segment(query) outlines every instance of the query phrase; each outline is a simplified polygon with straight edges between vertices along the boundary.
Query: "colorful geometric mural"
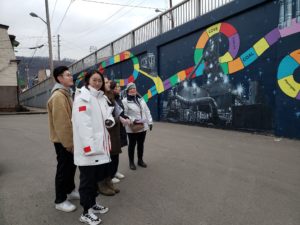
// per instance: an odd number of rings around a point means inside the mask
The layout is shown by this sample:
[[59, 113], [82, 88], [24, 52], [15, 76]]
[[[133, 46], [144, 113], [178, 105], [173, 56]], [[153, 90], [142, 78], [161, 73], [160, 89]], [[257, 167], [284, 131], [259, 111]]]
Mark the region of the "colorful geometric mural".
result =
[[[206, 29], [200, 37], [196, 46], [194, 56], [194, 60], [197, 68], [194, 74], [190, 74], [196, 67], [191, 67], [184, 70], [180, 71], [162, 82], [159, 76], [155, 77], [140, 69], [138, 58], [128, 51], [123, 52], [119, 54], [109, 58], [101, 63], [98, 70], [103, 73], [105, 68], [128, 59], [131, 59], [133, 63], [133, 73], [126, 79], [115, 79], [121, 86], [125, 86], [130, 82], [134, 82], [138, 77], [141, 74], [152, 79], [155, 85], [148, 90], [143, 96], [146, 102], [154, 96], [163, 92], [183, 81], [197, 77], [202, 76], [206, 65], [202, 60], [203, 52], [208, 40], [214, 36], [220, 33], [224, 34], [228, 38], [229, 48], [225, 54], [219, 58], [220, 65], [222, 68], [224, 74], [233, 74], [244, 69], [256, 60], [268, 49], [282, 38], [300, 32], [300, 25], [294, 18], [290, 27], [282, 30], [275, 28], [258, 41], [249, 49], [239, 57], [235, 58], [238, 53], [240, 43], [240, 39], [236, 29], [231, 24], [225, 23], [219, 23]], [[278, 76], [278, 84], [282, 91], [289, 96], [300, 100], [300, 84], [293, 79], [293, 72], [299, 65], [299, 50], [294, 52], [283, 60], [279, 67]]]
[[99, 71], [102, 73], [104, 73], [105, 68], [114, 64], [125, 61], [128, 59], [131, 59], [133, 63], [133, 71], [131, 75], [126, 79], [115, 79], [116, 83], [117, 81], [121, 87], [126, 86], [128, 83], [133, 82], [138, 78], [139, 74], [140, 73], [145, 76], [149, 78], [153, 81], [155, 85], [154, 88], [157, 94], [158, 93], [162, 93], [164, 90], [162, 83], [162, 82], [159, 76], [154, 76], [140, 69], [138, 58], [134, 56], [131, 52], [127, 51], [126, 51], [119, 54], [109, 58], [101, 63], [100, 62]]
[[[201, 31], [201, 27], [192, 33], [188, 33], [175, 40], [166, 40], [162, 37], [152, 43], [136, 48], [131, 51], [126, 51], [105, 60], [98, 65], [99, 71], [115, 80], [123, 87], [130, 82], [137, 82], [138, 88], [145, 101], [149, 103], [151, 110], [159, 113], [158, 118], [162, 120], [195, 124], [209, 124], [241, 128], [276, 130], [281, 132], [285, 129], [293, 130], [293, 136], [298, 136], [294, 128], [286, 127], [286, 122], [296, 118], [300, 119], [300, 79], [296, 77], [300, 67], [300, 47], [295, 40], [300, 35], [300, 0], [288, 0], [278, 1], [274, 0], [256, 8], [234, 16], [226, 21], [217, 23]], [[289, 105], [289, 112], [284, 115], [277, 103]], [[84, 72], [77, 77], [81, 80], [84, 76]], [[150, 66], [156, 59], [159, 64]], [[147, 61], [148, 54], [151, 60]], [[279, 17], [275, 12], [279, 12]]]
[[297, 98], [295, 99], [300, 100], [300, 83], [296, 82], [294, 78], [294, 71], [298, 68], [300, 67], [300, 49], [299, 49], [286, 56], [281, 62], [279, 66], [278, 71], [277, 77], [279, 86], [284, 93], [288, 96], [292, 98]]
[[[234, 27], [227, 23], [219, 23], [208, 28], [201, 36], [197, 44], [194, 56], [194, 60], [196, 64], [202, 61], [203, 50], [209, 39], [220, 32], [227, 36], [229, 40], [229, 51], [219, 58], [220, 65], [222, 68], [224, 74], [233, 74], [244, 69], [251, 64], [269, 48], [277, 42], [278, 42], [280, 38], [285, 37], [300, 32], [300, 24], [293, 22], [287, 31], [286, 29], [280, 30], [276, 28], [270, 32], [253, 45], [250, 49], [245, 52], [238, 58], [234, 59], [238, 52], [240, 43], [239, 35]], [[299, 83], [295, 82], [292, 75], [294, 70], [299, 66], [298, 59], [299, 50], [293, 53], [293, 56], [285, 58], [279, 68], [279, 72], [278, 76], [280, 87], [284, 93], [291, 97], [294, 97], [300, 95]], [[164, 81], [164, 91], [189, 78], [193, 79], [202, 75], [205, 68], [205, 62], [201, 62], [194, 74], [189, 73], [195, 69], [193, 67], [183, 70], [175, 74], [168, 79]], [[144, 97], [147, 102], [152, 97], [157, 94], [152, 86]], [[283, 71], [286, 67], [288, 71]]]

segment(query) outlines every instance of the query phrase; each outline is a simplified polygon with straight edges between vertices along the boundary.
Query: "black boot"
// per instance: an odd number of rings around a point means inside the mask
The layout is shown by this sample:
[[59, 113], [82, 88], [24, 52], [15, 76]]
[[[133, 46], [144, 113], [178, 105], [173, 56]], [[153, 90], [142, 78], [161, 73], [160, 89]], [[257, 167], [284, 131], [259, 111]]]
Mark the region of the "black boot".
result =
[[136, 170], [136, 167], [133, 161], [130, 161], [129, 164], [130, 169], [132, 170]]
[[144, 159], [139, 159], [138, 161], [138, 165], [144, 168], [148, 167], [147, 166], [147, 164], [142, 160]]

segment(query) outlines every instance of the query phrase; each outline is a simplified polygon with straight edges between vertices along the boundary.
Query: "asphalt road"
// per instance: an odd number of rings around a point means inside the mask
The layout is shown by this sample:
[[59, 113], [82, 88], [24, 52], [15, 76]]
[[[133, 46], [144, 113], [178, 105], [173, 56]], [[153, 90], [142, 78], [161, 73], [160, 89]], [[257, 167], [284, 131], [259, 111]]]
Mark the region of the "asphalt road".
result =
[[[164, 123], [156, 123], [152, 132], [147, 134], [145, 152], [145, 160], [150, 167], [144, 169], [139, 167], [136, 171], [129, 171], [126, 148], [121, 155], [120, 170], [127, 177], [117, 185], [122, 190], [119, 194], [113, 197], [98, 196], [98, 201], [110, 208], [110, 212], [101, 217], [104, 225], [300, 225], [300, 141], [284, 139], [246, 133]], [[78, 201], [74, 201], [78, 208], [74, 213], [63, 213], [54, 209], [54, 178], [56, 166], [55, 151], [48, 138], [47, 115], [9, 115], [0, 117], [0, 225], [77, 225], [81, 224], [78, 219], [82, 211]]]

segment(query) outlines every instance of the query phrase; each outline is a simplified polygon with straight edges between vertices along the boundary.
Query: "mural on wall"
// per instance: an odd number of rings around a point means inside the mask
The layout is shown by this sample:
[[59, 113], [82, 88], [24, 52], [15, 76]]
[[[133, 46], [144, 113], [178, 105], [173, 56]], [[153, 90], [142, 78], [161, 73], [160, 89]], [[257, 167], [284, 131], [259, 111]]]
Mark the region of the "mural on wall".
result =
[[[188, 122], [204, 124], [225, 125], [232, 125], [233, 121], [234, 110], [236, 110], [241, 106], [255, 106], [261, 103], [260, 88], [260, 81], [248, 78], [245, 82], [241, 82], [231, 79], [232, 76], [243, 76], [243, 71], [248, 67], [252, 65], [263, 56], [266, 51], [283, 39], [292, 35], [300, 32], [300, 0], [280, 0], [275, 2], [279, 7], [279, 16], [278, 25], [272, 29], [251, 45], [251, 43], [246, 44], [252, 46], [239, 54], [240, 45], [244, 43], [233, 23], [223, 22], [214, 25], [206, 29], [200, 36], [195, 46], [193, 59], [194, 65], [179, 71], [163, 80], [155, 69], [157, 67], [154, 53], [148, 53], [140, 58], [135, 56], [132, 52], [126, 51], [105, 60], [99, 66], [99, 70], [104, 73], [110, 67], [116, 64], [130, 60], [132, 63], [132, 70], [131, 75], [124, 79], [115, 79], [122, 87], [127, 85], [127, 83], [136, 81], [140, 75], [151, 79], [152, 85], [143, 95], [144, 101], [149, 102], [155, 95], [163, 94], [162, 103], [161, 118], [167, 120], [175, 122]], [[277, 88], [274, 93], [280, 91], [290, 98], [294, 101], [300, 101], [300, 84], [295, 78], [295, 71], [300, 67], [300, 49], [296, 49], [281, 59], [279, 65], [275, 65], [279, 69], [272, 76], [277, 77]], [[79, 80], [83, 78], [85, 73], [81, 73], [78, 77]], [[109, 76], [114, 77], [112, 71]], [[220, 52], [226, 52], [221, 55]]]
[[[153, 59], [154, 54], [149, 54], [145, 57], [147, 58], [142, 58], [142, 64], [144, 66], [140, 67], [140, 66], [138, 58], [128, 51], [126, 51], [119, 54], [109, 58], [101, 63], [99, 67], [99, 71], [103, 73], [104, 73], [105, 68], [117, 63], [125, 61], [129, 59], [131, 59], [131, 60], [133, 64], [133, 69], [132, 73], [128, 78], [124, 79], [115, 79], [115, 81], [119, 83], [121, 87], [126, 86], [128, 83], [133, 82], [137, 79], [140, 74], [149, 78], [153, 81], [155, 85], [152, 90], [155, 90], [157, 94], [162, 93], [164, 90], [164, 86], [163, 86], [161, 78], [155, 73], [149, 73], [145, 70], [151, 70], [151, 68], [155, 67], [155, 63], [153, 64], [154, 60]], [[145, 69], [142, 68], [144, 67]]]

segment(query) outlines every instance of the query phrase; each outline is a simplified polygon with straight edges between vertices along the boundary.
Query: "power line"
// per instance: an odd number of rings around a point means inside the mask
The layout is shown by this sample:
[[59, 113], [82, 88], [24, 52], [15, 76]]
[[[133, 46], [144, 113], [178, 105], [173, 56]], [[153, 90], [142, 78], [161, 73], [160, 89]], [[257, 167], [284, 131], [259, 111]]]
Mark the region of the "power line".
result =
[[96, 3], [102, 4], [113, 5], [126, 7], [139, 8], [150, 9], [154, 9], [154, 10], [156, 9], [167, 10], [162, 8], [157, 8], [145, 6], [135, 5], [129, 5], [125, 4], [113, 3], [103, 2], [92, 0], [83, 0], [81, 1]]
[[[89, 31], [95, 31], [95, 28], [99, 26], [98, 24], [95, 26], [89, 27], [87, 30], [82, 32], [77, 35], [76, 34], [76, 38], [83, 36], [89, 33], [93, 33]], [[122, 7], [116, 11], [110, 16], [103, 21], [101, 21], [101, 25], [102, 25], [109, 20], [114, 16], [124, 9], [125, 8], [124, 6]], [[135, 1], [136, 0], [130, 0], [125, 4], [129, 4]]]
[[57, 2], [57, 0], [56, 0], [54, 6], [51, 17], [51, 22], [52, 22], [54, 14], [56, 8]]
[[71, 5], [74, 1], [75, 0], [70, 0], [70, 2], [67, 9], [66, 10], [62, 19], [55, 33], [59, 33], [58, 32], [63, 22], [66, 17], [68, 11]]
[[[128, 14], [129, 12], [133, 10], [133, 9], [134, 8], [130, 9], [124, 13], [119, 16], [116, 20], [112, 21], [110, 25], [117, 22], [119, 20], [124, 16]], [[111, 39], [108, 37], [111, 37], [111, 34], [110, 36], [108, 35], [104, 36], [105, 37], [102, 36], [103, 39]], [[147, 0], [143, 0], [139, 3], [137, 4], [139, 5], [143, 4], [143, 3]]]

